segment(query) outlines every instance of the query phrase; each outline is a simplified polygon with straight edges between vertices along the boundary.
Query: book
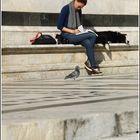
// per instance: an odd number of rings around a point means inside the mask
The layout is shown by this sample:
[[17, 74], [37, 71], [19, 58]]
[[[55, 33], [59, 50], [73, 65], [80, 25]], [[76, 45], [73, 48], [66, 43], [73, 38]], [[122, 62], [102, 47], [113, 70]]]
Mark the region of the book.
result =
[[85, 33], [90, 32], [94, 33], [97, 37], [98, 36], [93, 30], [89, 29], [84, 29], [84, 28], [81, 24], [78, 28], [78, 29], [80, 32], [75, 35], [77, 35]]

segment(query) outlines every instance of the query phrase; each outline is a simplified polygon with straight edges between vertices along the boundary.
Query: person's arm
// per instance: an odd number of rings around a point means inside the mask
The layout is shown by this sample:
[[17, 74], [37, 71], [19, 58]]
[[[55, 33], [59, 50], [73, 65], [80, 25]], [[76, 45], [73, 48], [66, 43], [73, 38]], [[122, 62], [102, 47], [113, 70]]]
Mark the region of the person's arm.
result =
[[78, 29], [71, 29], [64, 27], [63, 27], [62, 31], [73, 34], [76, 34], [80, 32]]
[[57, 28], [62, 31], [65, 32], [73, 34], [75, 34], [79, 33], [79, 30], [77, 29], [70, 29], [66, 27], [65, 28], [65, 23], [69, 22], [66, 20], [68, 20], [69, 8], [68, 6], [64, 6], [62, 9], [60, 14], [58, 20]]

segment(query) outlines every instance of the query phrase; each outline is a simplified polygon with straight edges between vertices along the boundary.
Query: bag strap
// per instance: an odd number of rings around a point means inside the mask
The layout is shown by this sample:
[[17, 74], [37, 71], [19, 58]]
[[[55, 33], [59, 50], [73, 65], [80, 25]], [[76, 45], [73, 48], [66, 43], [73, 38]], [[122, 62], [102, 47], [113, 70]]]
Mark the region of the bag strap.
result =
[[42, 35], [42, 32], [38, 32], [34, 38], [29, 41], [33, 44], [38, 37]]

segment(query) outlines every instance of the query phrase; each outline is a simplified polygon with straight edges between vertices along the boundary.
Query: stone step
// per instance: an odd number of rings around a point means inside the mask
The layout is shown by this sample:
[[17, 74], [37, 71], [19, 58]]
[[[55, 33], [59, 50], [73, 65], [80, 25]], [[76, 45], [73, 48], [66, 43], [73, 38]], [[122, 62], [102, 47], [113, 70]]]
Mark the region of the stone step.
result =
[[[71, 44], [67, 44], [69, 45], [8, 45], [2, 48], [2, 67], [3, 79], [12, 80], [12, 78], [16, 80], [20, 80], [28, 78], [29, 79], [56, 78], [65, 77], [65, 75], [69, 73], [73, 70], [76, 65], [79, 65], [81, 69], [81, 76], [86, 76], [88, 75], [84, 67], [84, 62], [86, 61], [87, 57], [85, 53], [85, 49], [81, 46], [79, 45], [75, 46]], [[137, 72], [138, 60], [138, 52], [137, 54], [138, 47], [136, 46], [129, 46], [125, 44], [110, 44], [110, 51], [107, 51], [102, 45], [98, 44], [97, 46], [96, 44], [95, 50], [96, 60], [102, 71], [106, 74], [125, 73], [126, 71], [129, 73], [133, 72]]]
[[48, 27], [49, 26], [45, 27], [31, 26], [32, 27], [26, 26], [2, 26], [2, 44], [3, 46], [8, 45], [23, 45], [27, 44], [29, 45], [31, 44], [30, 40], [34, 38], [38, 32], [40, 32], [51, 35], [55, 38], [55, 35], [61, 32], [55, 27], [50, 27], [52, 26]]
[[101, 139], [104, 140], [138, 140], [139, 139], [139, 135], [137, 134], [131, 134], [122, 136], [110, 138]]
[[133, 73], [129, 74], [125, 73], [126, 74], [119, 74], [102, 76], [94, 77], [80, 77], [75, 80], [54, 79], [48, 80], [34, 80], [14, 81], [6, 83], [3, 83], [2, 96], [2, 116], [3, 120], [2, 127], [2, 134], [3, 140], [10, 140], [8, 139], [17, 140], [65, 140], [103, 140], [108, 138], [112, 140], [120, 140], [118, 136], [124, 136], [128, 134], [135, 134], [138, 130], [138, 79], [137, 74]]
[[[114, 2], [113, 4], [111, 0], [109, 0], [107, 4], [110, 4], [110, 7], [106, 6], [106, 1], [100, 0], [99, 1], [95, 1], [96, 8], [93, 4], [92, 1], [89, 1], [87, 5], [82, 10], [83, 12], [81, 13], [85, 14], [89, 14], [102, 15], [138, 15], [138, 9], [139, 11], [137, 4], [138, 6], [138, 2], [137, 0], [131, 1], [122, 1], [114, 0]], [[21, 3], [17, 0], [12, 1], [14, 2], [8, 1], [3, 1], [2, 6], [2, 11], [10, 11], [22, 12], [29, 13], [27, 12], [36, 13], [59, 13], [61, 9], [64, 5], [69, 3], [71, 1], [69, 0], [56, 1], [55, 3], [53, 3], [50, 1], [42, 0], [42, 3], [38, 0], [34, 3], [34, 1], [32, 0], [28, 3], [25, 1]], [[100, 9], [100, 5], [102, 2], [103, 7], [102, 8], [104, 9]], [[119, 11], [117, 8], [111, 8], [115, 5], [117, 7], [119, 7]], [[35, 18], [34, 19], [35, 21]]]
[[[56, 28], [58, 27], [52, 26], [20, 26], [2, 26], [2, 44], [3, 46], [10, 45], [20, 45], [31, 44], [30, 41], [30, 40], [34, 38], [34, 37], [37, 33], [38, 32], [43, 32], [45, 34], [51, 34], [54, 38], [56, 34], [61, 32]], [[93, 27], [98, 31], [116, 31], [127, 34], [127, 40], [129, 40], [131, 45], [138, 45], [138, 28], [136, 27]]]
[[[91, 139], [98, 140], [133, 140], [138, 140], [137, 136], [133, 135], [132, 136], [120, 137], [122, 138], [115, 137], [116, 130], [118, 126], [117, 127], [115, 119], [115, 114], [111, 113], [102, 113], [104, 114], [98, 113], [94, 113], [96, 114], [85, 115], [81, 117], [77, 118], [61, 119], [47, 119], [27, 121], [22, 121], [21, 123], [21, 120], [17, 121], [8, 121], [8, 119], [6, 123], [7, 124], [3, 123], [2, 130], [2, 139], [5, 140], [13, 139], [14, 140], [32, 140], [30, 139], [39, 140], [65, 140], [73, 140], [71, 139], [78, 140], [93, 140]], [[135, 120], [131, 120], [133, 119], [128, 116], [127, 115], [125, 119], [129, 120], [130, 126]], [[104, 139], [102, 138], [107, 137], [113, 137], [114, 135], [114, 138]], [[133, 127], [134, 131], [137, 131], [137, 129]], [[128, 124], [125, 123], [121, 125], [123, 126]], [[126, 120], [123, 120], [123, 122], [126, 122]], [[137, 124], [136, 124], [135, 125], [136, 128]], [[122, 134], [125, 135], [125, 133]], [[129, 129], [132, 127], [128, 128]]]

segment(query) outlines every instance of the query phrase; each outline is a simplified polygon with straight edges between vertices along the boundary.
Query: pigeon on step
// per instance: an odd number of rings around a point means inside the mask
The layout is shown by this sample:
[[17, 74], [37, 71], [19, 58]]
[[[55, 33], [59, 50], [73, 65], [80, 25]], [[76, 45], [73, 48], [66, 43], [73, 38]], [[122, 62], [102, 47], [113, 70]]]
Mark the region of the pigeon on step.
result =
[[80, 67], [78, 66], [76, 66], [74, 71], [65, 77], [65, 79], [74, 79], [74, 80], [79, 77], [80, 73]]

